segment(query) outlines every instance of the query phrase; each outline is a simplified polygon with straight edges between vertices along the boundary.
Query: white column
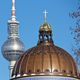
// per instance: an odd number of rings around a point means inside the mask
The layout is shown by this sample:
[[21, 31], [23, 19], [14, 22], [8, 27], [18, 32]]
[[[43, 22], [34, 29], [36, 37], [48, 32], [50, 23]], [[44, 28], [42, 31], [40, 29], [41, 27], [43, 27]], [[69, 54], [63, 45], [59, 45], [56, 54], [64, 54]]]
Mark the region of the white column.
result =
[[10, 80], [11, 78], [12, 72], [15, 65], [16, 61], [10, 61], [10, 67], [9, 65], [10, 75]]

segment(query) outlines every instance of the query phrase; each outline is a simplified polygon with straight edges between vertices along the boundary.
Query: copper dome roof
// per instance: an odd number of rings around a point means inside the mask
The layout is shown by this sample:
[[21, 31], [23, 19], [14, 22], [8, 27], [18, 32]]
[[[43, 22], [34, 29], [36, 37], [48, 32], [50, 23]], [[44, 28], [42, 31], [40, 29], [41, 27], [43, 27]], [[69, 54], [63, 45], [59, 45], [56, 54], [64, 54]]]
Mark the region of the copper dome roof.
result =
[[25, 74], [25, 76], [29, 76], [34, 74], [35, 75], [56, 75], [60, 76], [58, 75], [66, 76], [77, 77], [77, 69], [74, 61], [72, 57], [64, 50], [63, 49], [56, 46], [52, 44], [48, 45], [44, 45], [43, 43], [41, 44], [40, 44], [26, 51], [24, 55], [23, 54], [17, 62], [14, 68], [14, 70], [12, 76], [14, 76], [15, 74], [16, 78], [19, 74], [20, 75], [19, 77], [23, 77]]
[[[34, 47], [26, 51], [20, 58], [17, 62], [14, 68], [12, 75], [12, 79], [25, 77], [32, 76], [48, 76], [46, 75], [51, 76], [49, 75], [54, 76], [61, 76], [72, 77], [76, 77], [77, 79], [77, 68], [74, 60], [69, 53], [65, 51], [65, 50], [54, 45], [52, 38], [52, 30], [46, 31], [47, 30], [40, 31], [39, 29], [39, 40], [37, 46]], [[44, 28], [44, 25], [43, 26]]]

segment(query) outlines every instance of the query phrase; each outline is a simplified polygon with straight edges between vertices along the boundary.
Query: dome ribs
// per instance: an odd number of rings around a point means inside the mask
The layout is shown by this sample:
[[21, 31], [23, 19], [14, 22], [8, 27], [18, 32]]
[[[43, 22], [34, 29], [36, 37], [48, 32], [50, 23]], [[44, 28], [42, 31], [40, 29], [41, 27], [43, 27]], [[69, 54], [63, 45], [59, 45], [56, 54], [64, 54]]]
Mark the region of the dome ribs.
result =
[[39, 44], [36, 46], [26, 51], [24, 55], [21, 56], [19, 60], [16, 64], [14, 68], [13, 75], [13, 76], [16, 75], [20, 74], [21, 76], [19, 77], [23, 77], [26, 76], [24, 77], [30, 76], [34, 76], [32, 75], [39, 76], [43, 75], [48, 76], [46, 75], [59, 76], [73, 77], [77, 77], [77, 69], [75, 63], [73, 59], [70, 55], [69, 53], [68, 53], [63, 49], [56, 46], [52, 43], [48, 45], [46, 45], [42, 43], [40, 44]]
[[19, 75], [19, 70], [20, 62], [22, 59], [23, 55], [21, 55], [21, 56], [17, 62], [16, 63], [13, 70], [12, 75], [13, 76], [17, 76], [18, 73]]
[[37, 47], [36, 46], [33, 52], [34, 57], [33, 58], [33, 69], [34, 71], [33, 70], [34, 74], [36, 70], [35, 62], [35, 59], [36, 55], [34, 54], [37, 54], [36, 49], [37, 51]]
[[52, 47], [48, 46], [49, 51], [50, 53], [49, 52], [50, 62], [50, 70], [51, 68], [50, 72], [52, 73], [52, 57], [51, 48]]
[[57, 49], [54, 45], [53, 47], [54, 51], [55, 54], [53, 54], [57, 56], [54, 58], [58, 61], [57, 62], [56, 61], [57, 65], [55, 64], [57, 68], [56, 68], [58, 71], [59, 73], [61, 70], [60, 59], [59, 54], [58, 47]]
[[34, 54], [35, 48], [33, 48], [29, 53], [28, 52], [29, 56], [26, 66], [27, 72], [27, 74], [32, 74], [30, 73], [34, 72], [34, 62], [33, 64], [34, 58]]

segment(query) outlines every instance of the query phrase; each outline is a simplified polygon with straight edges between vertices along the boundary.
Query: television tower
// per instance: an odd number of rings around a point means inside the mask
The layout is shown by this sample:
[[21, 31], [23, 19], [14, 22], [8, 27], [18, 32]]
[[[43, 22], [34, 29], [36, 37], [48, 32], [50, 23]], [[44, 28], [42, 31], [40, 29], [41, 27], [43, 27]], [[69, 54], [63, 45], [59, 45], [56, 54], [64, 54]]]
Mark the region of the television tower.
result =
[[12, 19], [8, 20], [8, 38], [4, 43], [2, 46], [2, 53], [5, 59], [7, 59], [10, 63], [10, 67], [9, 65], [10, 71], [10, 79], [11, 77], [12, 71], [16, 61], [17, 61], [21, 54], [22, 55], [24, 52], [24, 45], [22, 41], [20, 40], [18, 30], [19, 26], [19, 22], [16, 20], [15, 9], [15, 0], [12, 0], [12, 13], [11, 18]]

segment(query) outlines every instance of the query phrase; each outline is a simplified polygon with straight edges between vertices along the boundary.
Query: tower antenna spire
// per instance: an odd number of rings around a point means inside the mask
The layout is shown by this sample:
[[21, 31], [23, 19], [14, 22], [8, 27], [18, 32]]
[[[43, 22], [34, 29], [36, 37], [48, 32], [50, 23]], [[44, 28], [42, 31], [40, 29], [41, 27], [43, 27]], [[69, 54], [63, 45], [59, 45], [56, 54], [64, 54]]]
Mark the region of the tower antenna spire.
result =
[[47, 19], [47, 14], [48, 12], [46, 10], [42, 13], [44, 13], [44, 20], [46, 23]]
[[12, 0], [12, 20], [16, 20], [15, 11], [15, 0]]

